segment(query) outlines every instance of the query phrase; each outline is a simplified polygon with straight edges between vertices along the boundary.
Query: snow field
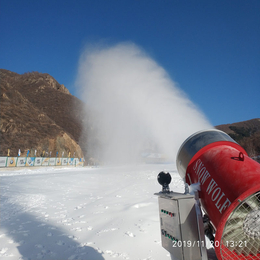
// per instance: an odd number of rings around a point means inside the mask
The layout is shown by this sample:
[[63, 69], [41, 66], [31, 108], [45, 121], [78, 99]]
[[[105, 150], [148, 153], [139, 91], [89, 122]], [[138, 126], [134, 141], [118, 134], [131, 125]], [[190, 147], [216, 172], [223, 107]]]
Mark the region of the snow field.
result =
[[44, 259], [87, 259], [91, 260], [100, 259], [114, 259], [153, 260], [170, 259], [168, 252], [161, 247], [160, 236], [159, 216], [157, 198], [154, 193], [160, 191], [161, 187], [157, 182], [157, 174], [162, 170], [170, 171], [172, 176], [171, 190], [183, 192], [183, 184], [173, 164], [169, 165], [146, 165], [99, 168], [68, 168], [64, 169], [46, 168], [32, 170], [24, 169], [17, 171], [8, 171], [1, 169], [0, 173], [1, 179], [0, 186], [1, 198], [0, 259], [21, 259], [25, 260]]

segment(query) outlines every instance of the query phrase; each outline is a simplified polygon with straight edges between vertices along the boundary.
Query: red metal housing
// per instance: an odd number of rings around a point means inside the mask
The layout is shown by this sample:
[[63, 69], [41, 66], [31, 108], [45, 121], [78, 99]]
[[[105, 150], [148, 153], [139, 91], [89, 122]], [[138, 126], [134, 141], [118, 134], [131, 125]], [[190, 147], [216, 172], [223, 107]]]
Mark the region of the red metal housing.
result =
[[[238, 254], [225, 246], [223, 242], [223, 233], [227, 220], [231, 214], [241, 202], [251, 195], [260, 191], [260, 164], [248, 157], [244, 149], [223, 132], [216, 130], [198, 132], [186, 140], [180, 149], [177, 158], [177, 167], [181, 175], [189, 185], [200, 182], [200, 190], [199, 192], [201, 204], [203, 208], [216, 230], [215, 241], [215, 249], [218, 259], [225, 259], [229, 260], [240, 259], [260, 259], [260, 252], [255, 255], [250, 255]], [[207, 136], [209, 140], [203, 141]]]

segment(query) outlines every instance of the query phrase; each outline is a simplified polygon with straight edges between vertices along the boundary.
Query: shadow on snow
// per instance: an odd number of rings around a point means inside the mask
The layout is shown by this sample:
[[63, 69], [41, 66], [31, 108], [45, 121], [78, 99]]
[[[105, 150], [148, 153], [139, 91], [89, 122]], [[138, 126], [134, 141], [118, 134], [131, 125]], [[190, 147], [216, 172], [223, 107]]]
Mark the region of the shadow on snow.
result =
[[103, 255], [93, 248], [86, 245], [82, 245], [75, 240], [74, 237], [66, 233], [66, 231], [58, 227], [52, 225], [46, 221], [39, 219], [43, 217], [33, 215], [27, 212], [23, 212], [20, 206], [9, 202], [8, 198], [4, 196], [1, 196], [1, 228], [5, 233], [6, 237], [12, 238], [13, 241], [18, 244], [17, 248], [21, 255], [20, 259], [27, 260], [43, 259], [54, 260], [75, 260], [73, 259], [81, 260], [104, 260]]

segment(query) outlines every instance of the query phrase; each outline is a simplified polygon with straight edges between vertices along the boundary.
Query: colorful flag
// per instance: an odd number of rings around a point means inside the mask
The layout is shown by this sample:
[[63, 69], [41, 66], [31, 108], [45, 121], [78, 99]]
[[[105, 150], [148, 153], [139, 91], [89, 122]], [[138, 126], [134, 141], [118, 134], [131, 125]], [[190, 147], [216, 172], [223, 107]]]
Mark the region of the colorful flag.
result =
[[8, 149], [8, 153], [7, 155], [9, 158], [10, 154], [10, 149]]
[[27, 158], [30, 152], [29, 148], [27, 152]]
[[68, 157], [70, 158], [70, 151]]
[[58, 157], [58, 152], [56, 152], [56, 157]]
[[19, 148], [18, 153], [18, 158], [21, 154], [21, 152]]

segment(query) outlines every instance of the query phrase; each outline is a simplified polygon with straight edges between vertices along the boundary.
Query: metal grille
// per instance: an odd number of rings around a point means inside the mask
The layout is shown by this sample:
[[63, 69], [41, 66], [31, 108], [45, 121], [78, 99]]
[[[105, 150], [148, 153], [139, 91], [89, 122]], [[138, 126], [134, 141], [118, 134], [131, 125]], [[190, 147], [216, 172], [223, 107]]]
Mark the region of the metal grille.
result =
[[238, 207], [233, 211], [226, 222], [222, 237], [222, 240], [220, 244], [221, 248], [221, 254], [223, 260], [236, 259], [260, 259], [260, 194], [260, 190], [246, 199], [240, 203]]

